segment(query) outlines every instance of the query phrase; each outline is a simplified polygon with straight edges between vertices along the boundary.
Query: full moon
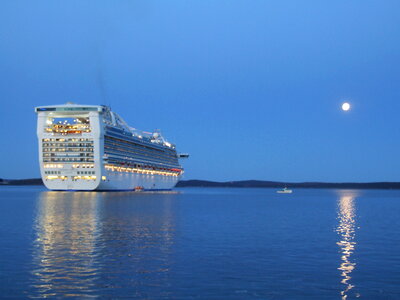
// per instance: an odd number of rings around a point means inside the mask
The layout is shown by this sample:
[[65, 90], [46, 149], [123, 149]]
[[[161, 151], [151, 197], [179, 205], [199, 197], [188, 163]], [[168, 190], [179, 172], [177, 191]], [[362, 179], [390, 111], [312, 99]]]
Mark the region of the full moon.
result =
[[342, 109], [343, 111], [347, 111], [350, 110], [350, 106], [351, 107], [349, 103], [346, 102], [342, 104]]

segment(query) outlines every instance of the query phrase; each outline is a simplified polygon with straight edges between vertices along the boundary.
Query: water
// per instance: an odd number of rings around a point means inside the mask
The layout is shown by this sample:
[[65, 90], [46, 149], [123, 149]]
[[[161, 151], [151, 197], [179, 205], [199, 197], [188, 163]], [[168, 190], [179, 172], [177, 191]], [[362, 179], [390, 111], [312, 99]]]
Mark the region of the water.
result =
[[173, 192], [160, 193], [100, 192], [49, 192], [40, 187], [0, 187], [0, 295], [4, 298], [59, 298], [69, 296], [75, 298], [190, 299], [370, 299], [400, 299], [400, 191], [318, 190], [298, 189], [292, 194], [276, 194], [274, 189], [179, 189]]

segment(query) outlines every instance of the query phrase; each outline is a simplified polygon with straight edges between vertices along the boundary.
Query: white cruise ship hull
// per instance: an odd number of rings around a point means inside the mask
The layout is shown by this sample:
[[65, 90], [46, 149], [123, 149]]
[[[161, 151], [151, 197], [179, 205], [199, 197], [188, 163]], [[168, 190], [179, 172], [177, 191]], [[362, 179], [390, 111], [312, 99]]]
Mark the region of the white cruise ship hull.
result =
[[108, 176], [106, 181], [102, 181], [96, 189], [97, 190], [138, 190], [142, 189], [147, 190], [170, 190], [175, 186], [179, 179], [178, 177], [169, 177], [158, 175], [147, 175], [139, 174], [119, 173], [111, 174], [110, 175], [111, 171]]
[[101, 191], [124, 190], [134, 190], [138, 191], [143, 190], [171, 190], [179, 180], [178, 176], [173, 178], [159, 175], [153, 175], [122, 173], [115, 173], [109, 172], [106, 181], [94, 181], [90, 180], [77, 182], [70, 179], [62, 180], [44, 180], [45, 187], [51, 190], [81, 190], [94, 191], [96, 190]]

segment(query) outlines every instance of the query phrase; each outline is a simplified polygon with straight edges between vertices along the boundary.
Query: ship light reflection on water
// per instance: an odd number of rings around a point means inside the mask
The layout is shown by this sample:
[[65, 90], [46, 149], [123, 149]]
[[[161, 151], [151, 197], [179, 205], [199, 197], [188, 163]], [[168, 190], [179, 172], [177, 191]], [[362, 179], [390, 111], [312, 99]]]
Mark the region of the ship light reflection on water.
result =
[[30, 297], [47, 298], [66, 296], [79, 296], [88, 297], [95, 284], [96, 275], [100, 269], [96, 262], [95, 248], [99, 234], [98, 207], [97, 195], [95, 192], [79, 193], [55, 192], [42, 192], [39, 196], [38, 213], [35, 226], [37, 237], [34, 244], [35, 251], [33, 263], [36, 267], [34, 273], [35, 277], [32, 283], [35, 293]]
[[[100, 297], [107, 298], [115, 298], [115, 293], [122, 293], [138, 299], [155, 299], [159, 297], [151, 297], [151, 293], [168, 298], [168, 292], [165, 287], [170, 287], [169, 274], [173, 262], [171, 258], [175, 241], [175, 217], [171, 195], [178, 192], [144, 192], [140, 193], [128, 192], [60, 192], [51, 191], [39, 193], [35, 228], [36, 238], [33, 244], [33, 252], [32, 263], [33, 267], [30, 298], [57, 298], [72, 297], [76, 299]], [[144, 283], [150, 281], [152, 289], [147, 289]]]
[[340, 247], [341, 257], [341, 262], [338, 269], [341, 271], [341, 282], [344, 286], [344, 288], [341, 292], [341, 296], [343, 300], [347, 299], [349, 291], [356, 286], [350, 282], [352, 278], [351, 275], [357, 265], [351, 257], [355, 250], [356, 244], [355, 240], [356, 226], [356, 219], [355, 200], [358, 195], [356, 191], [341, 191], [339, 200], [338, 201], [338, 217], [339, 223], [336, 229], [337, 232], [340, 236], [340, 241], [336, 243]]

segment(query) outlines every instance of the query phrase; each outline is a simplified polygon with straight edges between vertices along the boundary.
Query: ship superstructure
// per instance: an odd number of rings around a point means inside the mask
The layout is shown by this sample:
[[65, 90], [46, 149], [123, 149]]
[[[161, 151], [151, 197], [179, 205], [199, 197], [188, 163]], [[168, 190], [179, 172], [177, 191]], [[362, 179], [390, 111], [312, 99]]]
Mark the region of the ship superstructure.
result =
[[37, 134], [39, 141], [39, 157], [41, 176], [46, 187], [52, 190], [159, 190], [172, 189], [183, 174], [183, 169], [179, 163], [178, 158], [188, 157], [188, 154], [178, 154], [175, 145], [166, 141], [158, 131], [152, 133], [140, 131], [131, 127], [116, 113], [106, 106], [82, 105], [68, 103], [64, 105], [44, 106], [36, 107], [35, 110], [38, 115]]

